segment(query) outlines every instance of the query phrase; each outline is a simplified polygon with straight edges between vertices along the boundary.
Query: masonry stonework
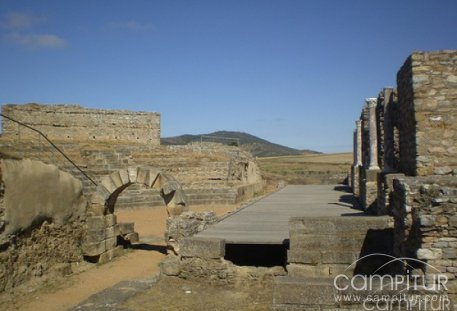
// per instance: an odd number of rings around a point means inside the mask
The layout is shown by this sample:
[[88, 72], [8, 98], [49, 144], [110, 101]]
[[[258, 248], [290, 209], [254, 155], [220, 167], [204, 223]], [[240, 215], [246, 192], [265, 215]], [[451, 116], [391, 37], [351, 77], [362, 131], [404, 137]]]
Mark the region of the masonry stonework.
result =
[[[457, 175], [456, 145], [457, 137], [457, 51], [446, 51], [431, 52], [414, 52], [405, 62], [397, 74], [397, 88], [384, 88], [376, 99], [371, 100], [370, 104], [375, 105], [376, 113], [374, 122], [377, 127], [376, 133], [369, 130], [374, 127], [370, 122], [373, 118], [373, 113], [368, 104], [363, 108], [360, 120], [363, 124], [362, 143], [362, 149], [363, 167], [359, 189], [353, 190], [356, 195], [360, 192], [360, 200], [365, 209], [370, 208], [374, 213], [381, 214], [388, 212], [389, 196], [393, 186], [393, 178], [388, 175], [395, 174], [404, 174], [408, 176], [447, 175]], [[378, 165], [380, 169], [377, 173], [373, 168]]]
[[[155, 113], [88, 109], [72, 105], [50, 105], [27, 104], [3, 106], [3, 132], [0, 138], [0, 158], [17, 159], [19, 166], [12, 160], [3, 160], [0, 189], [0, 291], [19, 285], [34, 277], [50, 276], [54, 270], [60, 273], [72, 273], [71, 264], [86, 260], [92, 262], [104, 263], [123, 253], [122, 243], [131, 243], [139, 240], [133, 223], [117, 223], [116, 210], [120, 208], [154, 207], [158, 206], [166, 208], [171, 218], [187, 210], [189, 204], [221, 204], [234, 203], [252, 196], [263, 189], [263, 181], [254, 157], [237, 147], [213, 143], [201, 143], [182, 146], [160, 146], [160, 115]], [[49, 191], [55, 195], [52, 199], [45, 195]], [[13, 122], [8, 117], [21, 123]]]
[[[371, 134], [371, 106], [367, 105], [363, 108], [360, 119], [363, 124], [362, 146], [363, 164], [362, 177], [357, 189], [353, 189], [354, 195], [360, 193], [360, 200], [363, 207], [373, 214], [393, 216], [395, 221], [392, 251], [396, 258], [409, 257], [412, 261], [419, 260], [427, 263], [411, 271], [410, 261], [395, 273], [402, 274], [412, 273], [425, 276], [428, 281], [433, 283], [432, 276], [437, 270], [449, 279], [448, 293], [453, 294], [457, 293], [457, 276], [455, 271], [457, 256], [457, 229], [455, 221], [457, 210], [457, 51], [446, 50], [431, 52], [415, 52], [409, 56], [397, 74], [397, 88], [384, 88], [373, 103], [376, 107], [377, 142]], [[378, 160], [380, 169], [376, 171], [368, 169], [373, 166], [373, 156]], [[376, 204], [370, 206], [369, 193], [375, 196]], [[377, 194], [367, 191], [373, 187], [377, 189]], [[377, 179], [377, 186], [372, 184]]]
[[85, 217], [87, 202], [83, 195], [81, 182], [67, 173], [60, 170], [55, 166], [25, 159], [4, 159], [0, 160], [0, 236], [0, 292], [17, 286], [33, 278], [70, 274], [72, 270], [72, 265], [82, 261], [83, 253], [80, 246], [86, 231], [85, 226]]
[[[369, 310], [384, 309], [413, 310], [438, 309], [436, 304], [432, 307], [417, 304], [433, 297], [442, 299], [441, 310], [453, 310], [451, 301], [455, 301], [457, 290], [457, 79], [457, 51], [414, 52], [406, 61], [397, 74], [397, 88], [383, 88], [377, 98], [369, 98], [363, 108], [354, 133], [354, 159], [351, 180], [354, 195], [359, 201], [364, 211], [355, 217], [348, 215], [334, 218], [316, 217], [298, 217], [290, 219], [289, 228], [288, 276], [276, 278], [273, 305], [273, 310]], [[375, 284], [378, 277], [393, 278], [395, 285], [395, 294], [389, 293], [387, 283]], [[339, 287], [336, 275], [341, 273], [351, 281], [352, 289]], [[360, 300], [337, 301], [335, 297], [344, 293], [356, 294]], [[369, 288], [353, 287], [358, 276], [364, 276], [364, 283], [369, 279]], [[414, 303], [399, 302], [396, 295], [400, 292], [407, 297], [416, 297]], [[369, 304], [374, 295], [384, 298], [385, 305]], [[408, 284], [398, 292], [398, 280], [407, 280]]]
[[457, 149], [456, 145], [457, 133], [457, 51], [440, 51], [438, 52], [415, 52], [407, 60], [397, 75], [398, 91], [398, 106], [401, 119], [398, 123], [400, 135], [400, 170], [410, 176], [422, 176], [434, 174], [443, 175], [457, 173], [453, 171], [457, 166]]
[[457, 294], [457, 179], [450, 176], [425, 176], [415, 178], [411, 177], [404, 177], [395, 180], [392, 201], [392, 211], [395, 221], [394, 255], [399, 258], [404, 257], [415, 258], [427, 262], [427, 265], [418, 265], [412, 261], [407, 262], [403, 269], [410, 270], [413, 265], [417, 270], [408, 272], [423, 275], [432, 282], [438, 282], [433, 277], [438, 271], [444, 275], [448, 281], [446, 285], [449, 294]]
[[[25, 105], [3, 105], [2, 114], [33, 127], [43, 132], [54, 142], [104, 142], [137, 143], [155, 145], [160, 145], [160, 114], [156, 113], [115, 110], [87, 109], [77, 105], [47, 105], [29, 104]], [[17, 124], [7, 119], [3, 119], [3, 138], [17, 140], [33, 140], [37, 137], [33, 132], [21, 129]]]

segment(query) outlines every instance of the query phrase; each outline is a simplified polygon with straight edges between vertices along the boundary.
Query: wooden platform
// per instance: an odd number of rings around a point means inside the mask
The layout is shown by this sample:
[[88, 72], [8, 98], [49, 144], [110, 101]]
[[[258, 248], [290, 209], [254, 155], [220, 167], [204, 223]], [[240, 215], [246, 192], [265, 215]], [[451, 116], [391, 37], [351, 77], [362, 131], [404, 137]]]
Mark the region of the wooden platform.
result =
[[197, 237], [218, 238], [224, 239], [227, 244], [282, 244], [289, 239], [288, 221], [291, 217], [298, 216], [336, 216], [344, 214], [355, 214], [362, 213], [354, 206], [355, 200], [348, 187], [341, 185], [290, 185], [252, 204], [242, 208], [213, 226], [202, 232], [196, 235]]

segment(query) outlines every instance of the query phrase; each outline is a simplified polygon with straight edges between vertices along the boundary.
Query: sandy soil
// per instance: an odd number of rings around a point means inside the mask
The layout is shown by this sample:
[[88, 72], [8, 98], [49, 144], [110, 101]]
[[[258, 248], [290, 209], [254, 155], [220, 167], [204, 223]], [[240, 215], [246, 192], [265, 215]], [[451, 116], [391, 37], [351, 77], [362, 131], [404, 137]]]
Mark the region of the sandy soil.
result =
[[[163, 240], [167, 215], [165, 208], [144, 208], [132, 210], [116, 211], [118, 222], [135, 222], [135, 230], [140, 234], [140, 242], [148, 246], [132, 250], [128, 250], [126, 255], [120, 257], [109, 263], [102, 265], [98, 265], [83, 263], [83, 271], [65, 278], [42, 284], [41, 288], [32, 291], [28, 289], [32, 285], [26, 284], [11, 292], [5, 293], [0, 296], [0, 309], [5, 310], [38, 311], [36, 310], [59, 311], [66, 310], [78, 304], [90, 296], [123, 280], [141, 279], [159, 273], [159, 264], [165, 256], [165, 244]], [[200, 206], [190, 207], [195, 211], [207, 211], [212, 210], [218, 215], [222, 215], [239, 207], [239, 205], [225, 205], [221, 206]]]

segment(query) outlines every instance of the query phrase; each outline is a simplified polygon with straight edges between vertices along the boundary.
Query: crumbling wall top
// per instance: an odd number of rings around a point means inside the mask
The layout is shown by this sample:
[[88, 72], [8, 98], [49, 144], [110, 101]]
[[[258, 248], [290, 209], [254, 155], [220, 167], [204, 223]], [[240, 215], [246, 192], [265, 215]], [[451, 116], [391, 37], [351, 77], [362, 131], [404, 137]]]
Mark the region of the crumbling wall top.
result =
[[[50, 139], [57, 142], [89, 142], [144, 143], [155, 145], [160, 145], [160, 114], [153, 112], [135, 112], [123, 110], [113, 110], [91, 109], [85, 108], [78, 105], [43, 105], [34, 103], [21, 105], [11, 104], [2, 106], [2, 114], [40, 130]], [[38, 137], [36, 133], [23, 127], [19, 128], [17, 124], [3, 117], [3, 138], [13, 140], [34, 140]]]

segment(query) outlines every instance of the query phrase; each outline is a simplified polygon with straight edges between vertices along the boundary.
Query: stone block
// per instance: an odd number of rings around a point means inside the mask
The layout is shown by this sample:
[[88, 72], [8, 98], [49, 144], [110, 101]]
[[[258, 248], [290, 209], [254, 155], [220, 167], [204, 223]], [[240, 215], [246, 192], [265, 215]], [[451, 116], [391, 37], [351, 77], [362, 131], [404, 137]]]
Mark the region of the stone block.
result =
[[312, 277], [310, 278], [319, 277], [329, 277], [330, 273], [329, 267], [325, 265], [319, 265], [321, 264], [316, 265], [298, 264], [297, 264], [292, 263], [287, 265], [287, 267], [288, 275], [292, 277]]
[[366, 234], [364, 229], [360, 234], [356, 233], [348, 237], [341, 237], [333, 235], [292, 234], [291, 233], [290, 240], [290, 249], [330, 249], [335, 251], [339, 249], [347, 251], [350, 250], [359, 252], [362, 247]]
[[94, 203], [104, 204], [111, 194], [108, 189], [105, 188], [102, 184], [98, 184], [96, 188], [96, 191], [94, 195], [96, 195], [97, 196], [99, 201], [91, 201]]
[[298, 263], [316, 265], [322, 262], [322, 258], [321, 253], [320, 251], [312, 251], [304, 249], [292, 249], [288, 251], [288, 256], [287, 256], [289, 264], [290, 263]]
[[116, 236], [115, 233], [115, 227], [113, 226], [109, 227], [108, 226], [105, 230], [105, 237], [107, 238], [111, 238]]
[[115, 223], [116, 225], [117, 219], [117, 218], [115, 214], [109, 214], [105, 215], [105, 226], [108, 227], [114, 226]]
[[442, 250], [438, 248], [431, 248], [427, 249], [423, 248], [421, 248], [417, 250], [417, 258], [423, 260], [432, 260], [441, 259], [442, 257]]
[[313, 265], [324, 264], [344, 264], [349, 265], [358, 259], [360, 253], [360, 249], [355, 249], [352, 251], [348, 251], [341, 249], [337, 250], [325, 251], [311, 251], [308, 249], [292, 249], [288, 251], [288, 263], [296, 263]]
[[119, 226], [120, 225], [116, 224], [112, 227], [114, 227], [114, 235], [117, 236], [121, 235]]
[[213, 258], [220, 258], [225, 256], [225, 241], [221, 239], [210, 239], [193, 237], [191, 238], [187, 238], [182, 240], [180, 246], [181, 256], [186, 257], [195, 257], [212, 259]]
[[442, 258], [447, 259], [456, 259], [457, 257], [457, 249], [453, 248], [446, 248], [442, 249]]
[[136, 182], [141, 184], [145, 184], [147, 177], [149, 173], [149, 169], [145, 167], [140, 167], [139, 166], [137, 175], [136, 179]]
[[108, 250], [100, 255], [98, 262], [100, 264], [104, 264], [112, 260], [117, 257], [121, 256], [124, 252], [123, 248], [122, 246], [118, 246], [116, 247]]
[[136, 232], [132, 232], [134, 233], [129, 233], [125, 235], [124, 234], [124, 239], [130, 242], [131, 243], [135, 243], [139, 242], [139, 234]]
[[101, 185], [110, 193], [112, 193], [116, 191], [118, 187], [116, 186], [110, 177], [111, 176], [105, 176], [101, 178]]
[[155, 183], [158, 177], [159, 177], [160, 171], [158, 170], [153, 169], [149, 169], [148, 173], [146, 177], [145, 183], [148, 187], [152, 187]]
[[450, 216], [449, 219], [449, 226], [456, 227], [457, 227], [457, 216]]
[[360, 195], [360, 187], [359, 183], [360, 177], [360, 172], [361, 166], [357, 165], [356, 166], [352, 166], [351, 181], [352, 190], [354, 195], [354, 196], [359, 197]]
[[[109, 196], [106, 189], [103, 188], [105, 187], [99, 186], [98, 185], [96, 192], [91, 195], [90, 202], [93, 204], [97, 204], [104, 205]], [[99, 190], [102, 189], [104, 190]]]
[[161, 262], [160, 266], [161, 274], [163, 274], [169, 276], [178, 276], [181, 270], [180, 261], [178, 257], [176, 256], [168, 256], [165, 260]]
[[94, 204], [90, 204], [88, 208], [87, 215], [90, 216], [102, 216], [105, 214], [106, 210], [104, 204], [100, 204], [96, 203]]
[[138, 168], [136, 167], [128, 167], [127, 169], [129, 177], [129, 179], [131, 183], [135, 183], [137, 182]]
[[106, 229], [101, 228], [103, 229], [94, 230], [90, 230], [86, 231], [86, 235], [84, 237], [84, 241], [88, 243], [95, 243], [102, 242], [106, 237]]
[[377, 183], [379, 178], [380, 170], [376, 169], [368, 169], [366, 170], [365, 171], [365, 177], [367, 182], [375, 182]]
[[420, 224], [423, 226], [433, 226], [435, 222], [435, 218], [437, 218], [433, 215], [429, 215], [427, 214], [425, 215], [421, 215], [420, 218]]
[[117, 238], [115, 237], [111, 238], [107, 238], [105, 241], [105, 246], [106, 250], [109, 250], [115, 248], [117, 244]]
[[441, 237], [443, 238], [439, 238], [438, 241], [441, 242], [457, 242], [457, 238], [453, 237]]
[[333, 278], [295, 278], [287, 276], [275, 277], [275, 282], [273, 302], [274, 305], [288, 304], [289, 305], [302, 305], [304, 310], [308, 310], [307, 306], [318, 305], [322, 306], [324, 305], [331, 306], [335, 305], [335, 300], [334, 295], [336, 294], [336, 290], [333, 284]]
[[110, 174], [110, 177], [114, 185], [118, 188], [122, 187], [124, 184], [120, 175], [118, 171], [117, 171]]
[[119, 229], [121, 235], [124, 235], [135, 232], [134, 231], [134, 223], [118, 223]]
[[130, 183], [129, 173], [128, 170], [124, 169], [123, 169], [118, 172], [121, 179], [122, 184], [125, 185]]
[[105, 240], [103, 240], [103, 241], [95, 243], [83, 243], [82, 246], [82, 250], [84, 255], [87, 256], [97, 256], [101, 254], [106, 251], [106, 247]]
[[322, 252], [321, 253], [322, 259], [322, 263], [325, 264], [347, 264], [349, 265], [355, 262], [358, 258], [360, 251], [356, 252], [346, 251], [341, 251], [337, 252], [333, 251], [324, 251]]
[[88, 230], [98, 230], [105, 229], [106, 225], [105, 224], [105, 217], [103, 216], [90, 216], [92, 217], [87, 217], [86, 222], [86, 223]]
[[[445, 175], [452, 174], [453, 170], [453, 169], [447, 166], [442, 166], [444, 167], [436, 167], [433, 172], [436, 175]], [[446, 152], [444, 149], [444, 153]]]
[[391, 217], [387, 216], [374, 217], [368, 216], [348, 216], [346, 217], [292, 217], [289, 221], [289, 229], [291, 241], [295, 235], [301, 235], [305, 234], [310, 235], [322, 235], [333, 236], [338, 235], [339, 237], [350, 236], [360, 236], [364, 234], [369, 230], [384, 229], [392, 227]]
[[447, 284], [446, 285], [449, 294], [457, 294], [457, 280], [449, 280]]

